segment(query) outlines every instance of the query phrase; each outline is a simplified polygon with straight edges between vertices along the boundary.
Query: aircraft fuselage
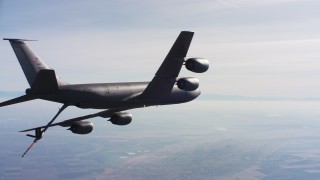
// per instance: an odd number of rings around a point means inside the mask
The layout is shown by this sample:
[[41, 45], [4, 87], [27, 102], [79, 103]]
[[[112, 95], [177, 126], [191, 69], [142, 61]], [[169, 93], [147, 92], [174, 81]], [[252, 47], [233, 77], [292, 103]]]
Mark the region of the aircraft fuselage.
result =
[[[27, 45], [24, 39], [18, 39], [4, 38], [4, 40], [9, 40], [30, 86], [26, 91], [26, 94], [0, 103], [0, 107], [6, 106], [37, 99], [41, 99], [61, 103], [63, 104], [56, 114], [46, 125], [20, 131], [23, 132], [34, 131], [34, 135], [28, 134], [26, 135], [35, 139], [23, 154], [23, 158], [33, 145], [41, 139], [48, 128], [55, 126], [69, 127], [70, 132], [78, 134], [89, 134], [93, 129], [93, 123], [84, 120], [91, 119], [97, 117], [107, 118], [113, 124], [122, 126], [130, 124], [132, 120], [132, 116], [127, 110], [149, 106], [176, 104], [192, 101], [200, 95], [199, 84], [199, 80], [194, 77], [179, 77], [180, 70], [184, 65], [187, 70], [196, 73], [203, 73], [207, 71], [209, 67], [209, 61], [203, 58], [191, 57], [187, 58], [187, 53], [193, 37], [194, 32], [186, 31], [182, 31], [179, 35], [165, 58], [150, 82], [135, 82], [113, 83], [77, 84], [69, 84], [58, 77], [53, 69], [49, 68]], [[103, 109], [103, 111], [87, 115], [77, 117], [54, 123], [57, 118], [68, 106], [75, 106], [82, 108]]]
[[48, 94], [39, 95], [40, 99], [72, 105], [82, 108], [108, 109], [113, 108], [136, 107], [150, 106], [155, 105], [161, 105], [182, 103], [190, 101], [194, 99], [200, 95], [200, 90], [198, 89], [194, 91], [186, 91], [182, 90], [175, 86], [168, 97], [161, 99], [146, 99], [139, 96], [145, 89], [150, 82], [127, 82], [125, 83], [107, 83], [85, 84], [77, 84], [60, 86], [58, 93], [46, 95]]

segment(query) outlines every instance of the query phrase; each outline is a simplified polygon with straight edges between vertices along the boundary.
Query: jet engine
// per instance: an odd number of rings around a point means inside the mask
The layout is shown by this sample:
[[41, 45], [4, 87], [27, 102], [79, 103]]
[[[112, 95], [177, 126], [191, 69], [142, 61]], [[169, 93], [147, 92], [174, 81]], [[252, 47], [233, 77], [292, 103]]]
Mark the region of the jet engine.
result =
[[108, 120], [111, 121], [112, 124], [119, 125], [127, 125], [131, 123], [132, 119], [132, 115], [130, 113], [124, 112], [116, 112], [112, 114], [110, 119]]
[[209, 61], [207, 59], [197, 58], [190, 58], [186, 60], [185, 63], [186, 68], [191, 71], [197, 73], [202, 73], [207, 71], [209, 67]]
[[199, 80], [197, 78], [191, 77], [183, 77], [185, 78], [181, 78], [177, 81], [177, 85], [179, 89], [187, 91], [192, 91], [196, 90], [199, 86]]
[[88, 133], [92, 132], [93, 128], [93, 123], [88, 121], [77, 121], [75, 122], [74, 122], [68, 130], [69, 130], [76, 134], [90, 134]]

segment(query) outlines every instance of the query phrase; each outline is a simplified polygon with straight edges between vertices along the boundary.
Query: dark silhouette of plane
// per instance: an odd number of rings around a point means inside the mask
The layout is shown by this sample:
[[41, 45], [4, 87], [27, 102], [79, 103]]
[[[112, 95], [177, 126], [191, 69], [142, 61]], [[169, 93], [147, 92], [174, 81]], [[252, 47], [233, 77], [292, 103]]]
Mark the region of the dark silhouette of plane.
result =
[[[35, 131], [34, 135], [26, 134], [35, 139], [22, 156], [23, 157], [37, 141], [41, 139], [49, 127], [56, 126], [69, 127], [69, 130], [77, 134], [89, 134], [93, 129], [93, 123], [88, 121], [83, 120], [96, 117], [109, 118], [110, 122], [116, 125], [126, 125], [132, 122], [132, 115], [125, 111], [130, 109], [139, 108], [150, 106], [175, 104], [188, 102], [193, 100], [200, 95], [199, 84], [199, 80], [192, 77], [178, 77], [180, 71], [183, 65], [192, 72], [201, 73], [205, 72], [209, 67], [209, 61], [202, 58], [186, 58], [186, 57], [194, 32], [182, 31], [176, 40], [151, 82], [136, 82], [114, 83], [78, 84], [69, 84], [57, 77], [54, 70], [49, 68], [26, 44], [24, 39], [14, 39], [4, 38], [4, 40], [9, 40], [30, 86], [26, 91], [25, 95], [0, 103], [0, 107], [37, 99], [41, 99], [61, 103], [63, 104], [55, 116], [46, 125], [21, 131], [19, 132]], [[56, 123], [54, 121], [64, 109], [70, 106], [75, 106], [81, 108], [105, 109], [97, 113], [66, 120]]]

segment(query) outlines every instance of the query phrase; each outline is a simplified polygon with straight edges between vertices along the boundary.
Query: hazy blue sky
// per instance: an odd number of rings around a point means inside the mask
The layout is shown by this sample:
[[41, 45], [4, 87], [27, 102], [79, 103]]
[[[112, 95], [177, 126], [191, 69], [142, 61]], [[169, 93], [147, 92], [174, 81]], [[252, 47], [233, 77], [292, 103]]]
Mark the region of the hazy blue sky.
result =
[[[180, 75], [199, 77], [202, 95], [211, 94], [254, 96], [320, 97], [320, 30], [320, 1], [312, 0], [183, 0], [139, 1], [123, 0], [109, 1], [101, 0], [94, 1], [82, 0], [67, 1], [21, 0], [0, 0], [0, 37], [35, 39], [39, 42], [27, 42], [34, 51], [67, 82], [74, 83], [134, 81], [150, 81], [181, 30], [193, 30], [195, 34], [188, 56], [206, 57], [212, 63], [209, 71], [203, 74], [196, 74], [183, 69]], [[25, 158], [19, 157], [32, 140], [17, 131], [46, 124], [62, 105], [50, 102], [34, 101], [0, 108], [0, 179], [21, 179], [26, 176], [35, 179], [70, 179], [74, 176], [80, 179], [106, 179], [192, 179], [319, 179], [320, 159], [319, 126], [320, 106], [318, 101], [233, 101], [205, 100], [206, 95], [192, 102], [174, 106], [164, 106], [130, 110], [135, 120], [128, 126], [113, 126], [102, 118], [91, 119], [95, 124], [93, 133], [81, 137], [71, 133], [60, 127], [50, 128], [45, 136]], [[2, 91], [22, 91], [29, 86], [10, 45], [7, 41], [0, 41], [0, 101], [9, 99]], [[58, 117], [57, 122], [99, 111], [90, 109], [86, 110], [74, 107], [70, 107]]]
[[[211, 67], [208, 73], [202, 74], [194, 74], [183, 70], [181, 76], [194, 76], [200, 79], [202, 92], [208, 94], [264, 96], [319, 97], [320, 57], [320, 25], [319, 21], [320, 13], [318, 9], [320, 2], [315, 0], [271, 0], [267, 1], [245, 0], [214, 0], [184, 1], [180, 0], [160, 1], [131, 1], [127, 0], [107, 1], [39, 1], [35, 0], [27, 1], [20, 0], [10, 1], [0, 1], [0, 31], [1, 37], [36, 39], [39, 42], [28, 42], [35, 52], [65, 80], [71, 83], [102, 82], [133, 81], [146, 81], [150, 80], [181, 30], [188, 30], [195, 31], [195, 36], [188, 55], [208, 58], [211, 62]], [[23, 90], [28, 86], [9, 43], [5, 41], [0, 41], [1, 58], [0, 74], [1, 90]]]

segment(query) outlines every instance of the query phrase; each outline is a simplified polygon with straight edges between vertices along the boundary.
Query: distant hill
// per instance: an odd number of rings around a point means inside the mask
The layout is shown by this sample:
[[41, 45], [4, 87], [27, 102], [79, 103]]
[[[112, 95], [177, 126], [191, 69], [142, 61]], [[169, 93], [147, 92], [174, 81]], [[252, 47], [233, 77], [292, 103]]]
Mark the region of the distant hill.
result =
[[212, 94], [201, 94], [199, 97], [199, 99], [204, 100], [218, 100], [237, 101], [320, 101], [320, 97], [302, 97], [297, 98], [293, 97], [281, 97], [263, 96], [248, 96], [234, 95], [230, 95]]

